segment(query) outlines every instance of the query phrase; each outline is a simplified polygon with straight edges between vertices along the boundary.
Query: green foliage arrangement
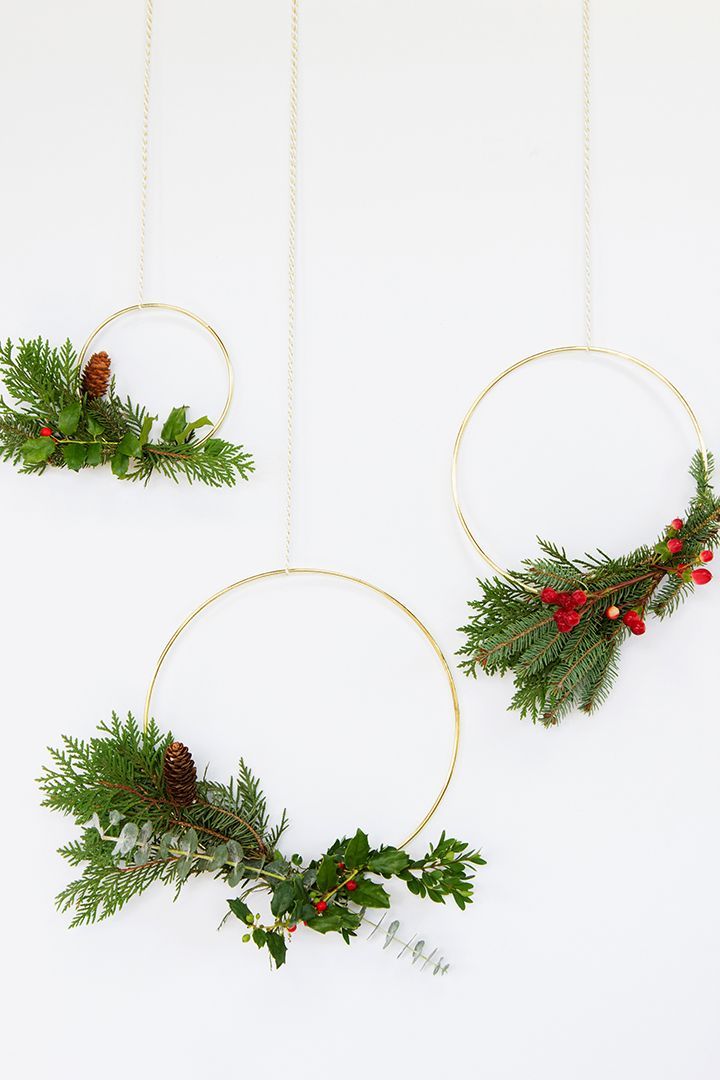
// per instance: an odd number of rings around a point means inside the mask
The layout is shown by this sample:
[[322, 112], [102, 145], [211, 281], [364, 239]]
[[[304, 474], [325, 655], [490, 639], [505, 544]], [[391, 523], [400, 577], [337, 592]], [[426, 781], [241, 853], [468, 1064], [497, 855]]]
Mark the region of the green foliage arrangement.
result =
[[0, 349], [0, 377], [15, 406], [0, 397], [0, 458], [11, 461], [24, 473], [43, 473], [48, 466], [65, 467], [73, 471], [109, 464], [117, 478], [147, 482], [155, 472], [177, 481], [182, 477], [216, 487], [234, 485], [238, 477], [247, 480], [254, 467], [251, 456], [241, 447], [217, 438], [198, 441], [197, 431], [212, 424], [207, 417], [188, 422], [186, 405], [172, 409], [161, 429], [159, 442], [151, 439], [156, 416], [116, 394], [114, 378], [109, 377], [110, 361], [106, 354], [95, 354], [83, 371], [69, 340], [59, 350], [40, 338], [30, 341], [21, 340], [16, 352], [9, 340]]
[[684, 519], [675, 518], [653, 547], [643, 546], [624, 557], [614, 558], [600, 551], [581, 559], [569, 559], [564, 549], [539, 539], [542, 556], [525, 562], [512, 582], [498, 578], [479, 582], [482, 597], [469, 603], [473, 613], [469, 623], [461, 629], [467, 639], [458, 653], [465, 658], [460, 665], [469, 675], [513, 672], [515, 689], [510, 708], [550, 727], [576, 707], [590, 714], [606, 700], [618, 673], [619, 655], [623, 641], [645, 634], [647, 615], [666, 618], [700, 585], [708, 584], [713, 576], [707, 568], [718, 542], [720, 503], [711, 486], [713, 460], [696, 453], [689, 469], [697, 487]]
[[[461, 910], [472, 901], [472, 871], [485, 861], [466, 844], [444, 835], [418, 860], [396, 847], [372, 848], [362, 829], [349, 838], [335, 841], [321, 857], [306, 863], [297, 853], [286, 859], [277, 846], [289, 822], [284, 811], [278, 823], [271, 826], [259, 782], [242, 760], [237, 778], [225, 784], [197, 776], [188, 749], [160, 731], [153, 721], [143, 732], [130, 714], [124, 722], [114, 715], [111, 722], [99, 726], [99, 735], [86, 742], [64, 736], [62, 749], [50, 750], [51, 760], [39, 780], [44, 805], [72, 816], [82, 831], [79, 838], [60, 849], [60, 854], [83, 872], [56, 897], [59, 911], [73, 910], [72, 927], [107, 918], [156, 882], [174, 887], [176, 897], [189, 878], [209, 873], [240, 893], [229, 900], [227, 916], [236, 916], [244, 926], [243, 940], [267, 951], [276, 968], [284, 963], [292, 936], [301, 925], [318, 934], [338, 934], [349, 944], [365, 921], [375, 929], [380, 925], [366, 918], [367, 909], [388, 909], [391, 900], [384, 883], [397, 878], [415, 895], [441, 904], [451, 897]], [[269, 915], [263, 919], [250, 905], [260, 892], [269, 899]], [[421, 940], [410, 951], [413, 961], [427, 961]], [[397, 921], [388, 926], [386, 945], [396, 938]], [[440, 960], [435, 963], [435, 972], [448, 969]]]

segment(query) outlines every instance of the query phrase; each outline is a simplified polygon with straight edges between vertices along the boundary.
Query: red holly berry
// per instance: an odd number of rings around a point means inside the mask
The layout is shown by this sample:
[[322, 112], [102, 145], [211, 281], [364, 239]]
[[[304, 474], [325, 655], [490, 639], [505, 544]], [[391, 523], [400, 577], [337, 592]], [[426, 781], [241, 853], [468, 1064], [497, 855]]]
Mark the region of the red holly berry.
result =
[[678, 554], [683, 548], [683, 541], [678, 538], [672, 538], [667, 541], [667, 547], [671, 554]]
[[290, 933], [294, 933], [297, 929], [297, 924], [290, 925], [292, 926], [287, 927], [288, 932]]
[[706, 563], [712, 561], [714, 555], [712, 550], [707, 549], [700, 552], [700, 557], [701, 561]]
[[704, 567], [702, 567], [692, 571], [692, 579], [695, 584], [702, 585], [709, 583], [712, 579], [712, 573]]
[[619, 618], [620, 614], [620, 610], [616, 605], [611, 605], [606, 609], [605, 616], [611, 620], [615, 620]]
[[631, 629], [632, 629], [633, 625], [641, 621], [639, 614], [633, 610], [629, 610], [623, 617], [623, 623]]
[[556, 590], [550, 587], [547, 587], [542, 589], [540, 596], [541, 601], [546, 604], [556, 604], [558, 601], [558, 594]]
[[357, 881], [353, 880], [348, 880], [345, 885], [346, 890], [351, 892], [356, 890], [358, 886]]
[[328, 905], [326, 901], [320, 899], [315, 905], [316, 910], [321, 913], [327, 909]]
[[40, 436], [47, 437], [51, 437], [53, 433], [52, 429], [47, 426], [43, 426], [40, 430]]
[[642, 619], [638, 617], [630, 626], [631, 633], [637, 636], [644, 634], [646, 630], [646, 624]]
[[342, 861], [337, 862], [337, 867], [339, 870], [343, 870], [346, 868], [346, 864]]
[[678, 532], [683, 528], [683, 522], [681, 518], [676, 518], [671, 521], [670, 526], [673, 529]]
[[587, 601], [587, 593], [581, 589], [576, 589], [571, 595], [574, 602], [577, 607], [582, 607]]
[[572, 594], [568, 592], [561, 592], [557, 594], [557, 603], [563, 611], [571, 611], [577, 606]]
[[580, 616], [578, 612], [574, 610], [564, 610], [560, 609], [554, 613], [553, 617], [559, 632], [564, 633], [570, 632], [580, 621]]

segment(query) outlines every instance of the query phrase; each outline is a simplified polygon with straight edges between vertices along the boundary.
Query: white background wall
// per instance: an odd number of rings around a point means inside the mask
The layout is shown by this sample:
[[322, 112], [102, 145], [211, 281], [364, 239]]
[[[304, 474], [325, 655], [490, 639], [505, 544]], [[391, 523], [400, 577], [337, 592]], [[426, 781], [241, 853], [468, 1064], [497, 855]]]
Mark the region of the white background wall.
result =
[[[479, 877], [477, 904], [465, 914], [398, 896], [403, 925], [440, 945], [453, 967], [444, 980], [422, 976], [374, 946], [296, 937], [288, 966], [275, 975], [234, 926], [215, 933], [227, 892], [212, 881], [193, 884], [175, 907], [168, 893], [150, 894], [101, 927], [69, 932], [51, 901], [71, 873], [53, 852], [73, 828], [39, 808], [34, 778], [61, 731], [87, 736], [112, 709], [140, 711], [153, 660], [170, 632], [195, 604], [228, 581], [278, 565], [282, 557], [285, 375], [288, 4], [285, 0], [157, 0], [146, 296], [195, 308], [229, 341], [239, 388], [225, 434], [252, 447], [259, 467], [253, 482], [233, 491], [121, 485], [105, 472], [22, 477], [3, 466], [3, 728], [5, 1045], [13, 1077], [191, 1075], [254, 1071], [259, 1075], [483, 1075], [495, 1080], [710, 1079], [718, 1075], [718, 916], [717, 584], [701, 591], [675, 618], [628, 645], [612, 700], [592, 719], [574, 715], [549, 734], [507, 713], [508, 682], [459, 680], [465, 730], [457, 777], [427, 838], [443, 826], [481, 846], [490, 863]], [[296, 561], [364, 575], [411, 604], [452, 656], [481, 565], [455, 522], [449, 494], [449, 450], [464, 409], [493, 373], [531, 351], [581, 339], [580, 0], [304, 0], [302, 5]], [[189, 634], [159, 684], [156, 715], [223, 776], [243, 752], [263, 777], [274, 808], [287, 804], [294, 823], [288, 844], [311, 854], [343, 828], [366, 822], [378, 840], [395, 841], [421, 814], [444, 770], [451, 728], [446, 690], [425, 646], [398, 616], [348, 587], [293, 582], [235, 596]], [[597, 342], [635, 353], [662, 368], [696, 403], [711, 447], [719, 441], [720, 156], [717, 143], [719, 10], [710, 1], [606, 0], [594, 5], [594, 198]], [[135, 300], [143, 14], [141, 1], [0, 3], [2, 131], [0, 333], [79, 341], [104, 315]], [[692, 432], [663, 389], [611, 364], [552, 362], [505, 385], [474, 424], [461, 475], [470, 515], [497, 558], [510, 562], [531, 552], [537, 531], [579, 553], [596, 543], [619, 551], [650, 538], [686, 505]], [[218, 408], [223, 389], [218, 362], [202, 338], [172, 320], [138, 319], [106, 338], [123, 390], [159, 409], [187, 400], [198, 413]]]

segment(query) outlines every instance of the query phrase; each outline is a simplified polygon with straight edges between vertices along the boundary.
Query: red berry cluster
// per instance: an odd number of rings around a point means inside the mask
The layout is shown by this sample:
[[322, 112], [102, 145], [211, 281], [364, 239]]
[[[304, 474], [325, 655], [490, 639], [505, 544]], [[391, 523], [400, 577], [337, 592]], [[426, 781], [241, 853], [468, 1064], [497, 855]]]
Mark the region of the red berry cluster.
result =
[[[712, 561], [714, 553], [709, 549], [704, 549], [693, 564], [681, 563], [677, 566], [676, 571], [679, 576], [683, 577], [688, 581], [692, 580], [697, 585], [703, 585], [709, 583], [712, 579], [712, 573], [700, 564]], [[671, 555], [679, 554], [683, 549], [684, 545], [680, 535], [684, 524], [681, 518], [674, 518], [669, 527], [674, 534], [665, 540], [667, 549]]]
[[629, 610], [623, 617], [623, 622], [630, 630], [632, 634], [639, 636], [645, 633], [646, 629], [646, 624], [638, 612], [634, 610]]
[[578, 589], [571, 592], [559, 592], [549, 586], [541, 591], [540, 598], [543, 603], [557, 607], [553, 618], [560, 633], [567, 633], [571, 631], [579, 624], [581, 617], [578, 609], [583, 607], [587, 601], [587, 594], [583, 589]]

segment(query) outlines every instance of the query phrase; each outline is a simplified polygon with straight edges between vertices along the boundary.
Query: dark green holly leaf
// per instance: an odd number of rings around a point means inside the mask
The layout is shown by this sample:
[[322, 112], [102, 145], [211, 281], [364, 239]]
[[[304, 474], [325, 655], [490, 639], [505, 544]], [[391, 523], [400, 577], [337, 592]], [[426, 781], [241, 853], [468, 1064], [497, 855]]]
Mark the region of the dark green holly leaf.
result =
[[357, 888], [352, 894], [352, 901], [363, 906], [378, 908], [390, 908], [390, 897], [381, 884], [364, 879], [357, 881]]
[[50, 436], [43, 436], [28, 441], [21, 446], [21, 451], [26, 464], [40, 464], [46, 462], [55, 450], [56, 446], [55, 442]]
[[252, 931], [252, 937], [254, 942], [258, 948], [262, 948], [266, 944], [267, 938], [267, 932], [261, 928], [257, 928]]
[[369, 853], [369, 846], [368, 837], [362, 830], [358, 829], [355, 835], [348, 843], [346, 847], [344, 860], [348, 868], [355, 869], [365, 864]]
[[88, 433], [92, 436], [96, 436], [101, 435], [104, 429], [102, 424], [96, 415], [91, 412], [89, 412], [86, 418], [86, 425]]
[[286, 913], [291, 907], [295, 899], [295, 893], [292, 882], [288, 881], [280, 881], [275, 888], [274, 886], [271, 903], [271, 911], [276, 917], [280, 917]]
[[161, 435], [162, 441], [168, 443], [177, 442], [178, 438], [185, 429], [187, 425], [187, 406], [182, 406], [173, 408], [170, 413], [162, 428]]
[[76, 401], [64, 407], [61, 411], [58, 418], [58, 428], [65, 436], [73, 436], [77, 430], [80, 420], [82, 409], [81, 401]]
[[247, 923], [252, 922], [252, 914], [248, 906], [243, 901], [238, 898], [228, 900], [228, 905], [230, 909], [242, 922]]
[[401, 873], [408, 865], [410, 861], [408, 856], [404, 851], [391, 847], [387, 847], [371, 855], [368, 861], [369, 869], [381, 874], [395, 875]]
[[114, 475], [121, 478], [127, 475], [129, 464], [129, 457], [119, 452], [116, 452], [111, 459], [111, 467]]
[[266, 944], [277, 968], [281, 967], [285, 963], [287, 950], [287, 947], [284, 935], [281, 931], [268, 932]]
[[317, 870], [316, 879], [317, 888], [323, 893], [327, 893], [333, 890], [337, 884], [337, 866], [334, 859], [327, 855], [322, 860]]
[[68, 443], [62, 445], [61, 450], [63, 458], [68, 468], [74, 471], [78, 471], [82, 468], [86, 461], [87, 453], [87, 445], [82, 443]]
[[324, 934], [330, 932], [339, 932], [343, 927], [343, 922], [339, 915], [334, 913], [329, 914], [325, 913], [325, 915], [313, 917], [307, 920], [308, 927], [320, 933]]
[[102, 462], [102, 445], [98, 442], [94, 442], [87, 445], [86, 464], [89, 466], [94, 467], [100, 465]]
[[123, 437], [117, 448], [117, 453], [125, 455], [128, 457], [137, 457], [141, 451], [140, 439], [133, 433], [127, 432]]

